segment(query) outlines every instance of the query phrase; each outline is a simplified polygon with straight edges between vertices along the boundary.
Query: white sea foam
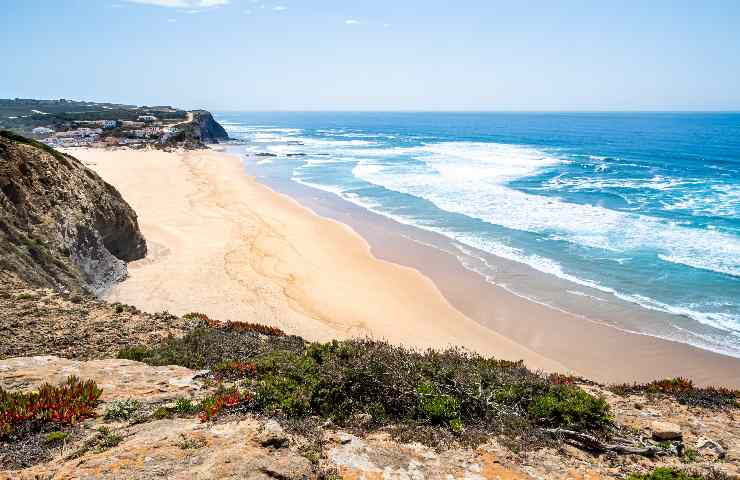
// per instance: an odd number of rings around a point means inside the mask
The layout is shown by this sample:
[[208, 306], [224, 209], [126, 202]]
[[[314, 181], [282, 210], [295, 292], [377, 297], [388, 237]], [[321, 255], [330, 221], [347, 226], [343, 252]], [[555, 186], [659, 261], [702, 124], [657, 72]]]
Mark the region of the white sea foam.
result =
[[632, 178], [633, 179], [594, 177], [582, 177], [564, 178], [564, 173], [549, 180], [544, 184], [546, 189], [556, 190], [567, 189], [576, 191], [581, 190], [635, 189], [636, 190], [647, 189], [664, 191], [683, 186], [701, 184], [703, 180], [693, 179], [687, 179], [669, 178], [657, 175], [648, 180]]
[[[307, 153], [303, 165], [294, 171], [293, 181], [335, 194], [365, 208], [398, 221], [442, 234], [461, 243], [532, 267], [543, 272], [651, 309], [687, 316], [708, 325], [736, 334], [739, 326], [729, 314], [699, 312], [689, 306], [670, 306], [646, 297], [627, 295], [593, 281], [583, 279], [567, 273], [559, 263], [500, 242], [449, 230], [438, 224], [422, 224], [417, 218], [389, 213], [381, 204], [341, 187], [307, 180], [306, 174], [316, 175], [311, 169], [329, 163], [357, 162], [352, 173], [358, 178], [391, 190], [424, 198], [444, 210], [462, 214], [511, 229], [533, 232], [581, 245], [627, 254], [647, 249], [656, 251], [664, 261], [740, 276], [740, 245], [737, 238], [715, 230], [690, 228], [658, 218], [615, 211], [598, 206], [573, 204], [551, 197], [528, 194], [508, 187], [506, 182], [536, 173], [543, 168], [555, 168], [569, 161], [535, 148], [512, 145], [470, 142], [446, 142], [413, 147], [383, 147], [377, 140], [381, 135], [358, 135], [346, 130], [327, 131], [322, 139], [306, 137], [300, 129], [273, 129], [253, 126], [244, 131], [255, 143], [272, 144], [266, 148], [273, 153]], [[695, 179], [676, 179], [656, 175], [647, 181], [635, 179], [616, 179], [605, 176], [568, 179], [557, 177], [546, 184], [546, 188], [597, 189], [622, 188], [672, 190], [695, 183]], [[489, 281], [495, 282], [489, 265], [473, 263], [463, 255], [457, 255], [464, 266], [480, 273]], [[591, 157], [593, 164], [625, 166], [608, 157]], [[732, 207], [736, 192], [719, 190]], [[590, 296], [599, 301], [604, 300], [577, 290], [569, 290], [570, 294]], [[325, 157], [310, 157], [316, 153], [329, 154]], [[302, 145], [285, 145], [298, 140]]]
[[691, 191], [685, 192], [675, 200], [669, 203], [663, 203], [663, 209], [669, 211], [675, 210], [689, 211], [692, 215], [734, 218], [740, 217], [740, 186], [721, 183], [717, 183], [710, 186], [710, 190], [704, 189], [700, 191]]
[[579, 245], [623, 253], [646, 249], [653, 250], [687, 266], [740, 276], [740, 238], [714, 230], [690, 228], [659, 218], [616, 211], [598, 206], [570, 203], [551, 197], [528, 194], [508, 187], [506, 181], [529, 175], [542, 168], [555, 167], [563, 161], [538, 150], [521, 146], [480, 143], [455, 142], [429, 145], [408, 150], [419, 162], [382, 163], [375, 161], [360, 161], [353, 171], [355, 177], [391, 190], [419, 197], [434, 203], [437, 207], [511, 229], [553, 235]]

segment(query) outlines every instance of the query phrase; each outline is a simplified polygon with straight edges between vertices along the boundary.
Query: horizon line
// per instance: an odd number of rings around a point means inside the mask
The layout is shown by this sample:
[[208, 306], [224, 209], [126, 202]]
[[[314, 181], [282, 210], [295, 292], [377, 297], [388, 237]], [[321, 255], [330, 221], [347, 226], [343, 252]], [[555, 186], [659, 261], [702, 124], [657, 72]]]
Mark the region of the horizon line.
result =
[[693, 110], [689, 109], [643, 110], [638, 109], [630, 110], [517, 110], [513, 109], [487, 110], [420, 110], [409, 109], [397, 110], [330, 109], [324, 110], [302, 109], [224, 109], [216, 108], [211, 111], [222, 113], [723, 113], [740, 114], [740, 109]]

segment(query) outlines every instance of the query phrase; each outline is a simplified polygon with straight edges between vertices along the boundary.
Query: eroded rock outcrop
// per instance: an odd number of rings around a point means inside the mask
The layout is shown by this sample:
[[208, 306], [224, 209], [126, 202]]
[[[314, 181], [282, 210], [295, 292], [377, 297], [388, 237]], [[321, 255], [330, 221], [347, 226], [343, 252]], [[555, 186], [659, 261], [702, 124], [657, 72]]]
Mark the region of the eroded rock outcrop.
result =
[[37, 142], [6, 132], [0, 133], [0, 271], [14, 273], [21, 279], [35, 286], [99, 292], [111, 284], [126, 277], [127, 271], [125, 262], [143, 258], [146, 253], [146, 243], [139, 230], [136, 214], [121, 196], [117, 190], [72, 156], [63, 154]]

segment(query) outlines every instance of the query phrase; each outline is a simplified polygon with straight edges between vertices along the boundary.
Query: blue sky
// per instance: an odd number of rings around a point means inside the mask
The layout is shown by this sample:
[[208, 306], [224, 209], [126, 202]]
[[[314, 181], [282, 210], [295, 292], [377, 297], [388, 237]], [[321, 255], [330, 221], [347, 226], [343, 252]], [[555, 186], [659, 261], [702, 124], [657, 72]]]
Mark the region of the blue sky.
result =
[[0, 50], [4, 70], [0, 78], [0, 97], [67, 98], [145, 104], [167, 104], [223, 110], [740, 110], [740, 1], [603, 1], [381, 0], [362, 2], [322, 0], [4, 0], [0, 28]]

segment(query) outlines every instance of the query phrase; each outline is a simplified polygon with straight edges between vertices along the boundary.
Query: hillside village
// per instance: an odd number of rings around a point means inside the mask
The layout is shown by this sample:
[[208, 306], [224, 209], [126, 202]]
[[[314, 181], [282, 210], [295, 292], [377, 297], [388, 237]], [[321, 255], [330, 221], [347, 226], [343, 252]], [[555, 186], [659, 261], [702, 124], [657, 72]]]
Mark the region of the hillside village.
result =
[[[212, 118], [210, 113], [200, 110], [188, 111], [168, 106], [140, 106], [72, 101], [64, 99], [54, 100], [17, 99], [0, 99], [0, 128], [33, 138], [52, 147], [95, 147], [164, 148], [172, 146], [199, 146], [191, 141], [211, 143], [227, 139], [226, 133]], [[203, 128], [205, 135], [200, 135]]]
[[52, 128], [42, 126], [32, 129], [33, 136], [39, 138], [49, 146], [69, 147], [86, 146], [101, 147], [123, 145], [140, 145], [154, 143], [164, 144], [178, 132], [177, 123], [171, 124], [164, 124], [158, 117], [151, 115], [140, 115], [136, 121], [120, 120], [83, 120], [75, 121], [73, 127], [66, 130], [56, 131]]

